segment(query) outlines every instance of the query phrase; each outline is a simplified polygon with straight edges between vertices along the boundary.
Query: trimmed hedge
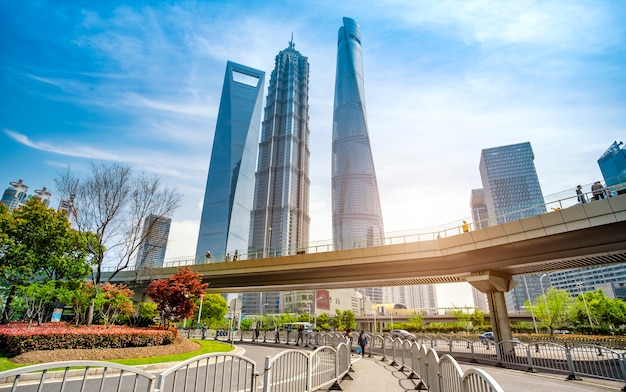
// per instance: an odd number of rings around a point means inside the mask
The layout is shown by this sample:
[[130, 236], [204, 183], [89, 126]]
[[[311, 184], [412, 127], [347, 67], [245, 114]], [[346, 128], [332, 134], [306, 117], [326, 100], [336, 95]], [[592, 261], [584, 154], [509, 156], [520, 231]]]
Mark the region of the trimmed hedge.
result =
[[75, 349], [117, 348], [154, 346], [171, 344], [178, 335], [177, 330], [166, 330], [143, 328], [132, 328], [120, 326], [105, 328], [100, 326], [80, 327], [46, 324], [39, 327], [28, 328], [22, 325], [0, 326], [0, 348], [15, 355], [36, 350]]

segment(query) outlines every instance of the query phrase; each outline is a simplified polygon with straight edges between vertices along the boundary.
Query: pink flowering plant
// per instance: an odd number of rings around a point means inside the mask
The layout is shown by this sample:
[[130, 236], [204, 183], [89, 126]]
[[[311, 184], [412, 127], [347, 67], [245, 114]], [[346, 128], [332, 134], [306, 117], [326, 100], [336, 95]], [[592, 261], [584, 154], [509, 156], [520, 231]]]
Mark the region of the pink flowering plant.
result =
[[169, 330], [145, 328], [132, 328], [125, 326], [114, 326], [106, 328], [101, 326], [77, 327], [60, 323], [49, 323], [29, 328], [24, 323], [14, 323], [8, 326], [0, 326], [0, 348], [15, 355], [34, 350], [118, 348], [163, 345], [172, 343], [178, 335], [176, 330]]

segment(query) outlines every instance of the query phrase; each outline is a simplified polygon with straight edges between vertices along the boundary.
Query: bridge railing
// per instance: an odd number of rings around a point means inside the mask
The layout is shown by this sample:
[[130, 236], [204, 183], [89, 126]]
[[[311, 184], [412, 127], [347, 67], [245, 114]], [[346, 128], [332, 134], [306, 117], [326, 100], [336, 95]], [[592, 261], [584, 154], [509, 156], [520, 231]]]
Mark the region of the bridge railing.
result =
[[[271, 257], [288, 256], [305, 253], [319, 253], [345, 249], [362, 248], [384, 245], [389, 245], [427, 241], [463, 234], [463, 220], [468, 221], [471, 231], [508, 222], [567, 208], [581, 203], [574, 187], [570, 189], [550, 195], [544, 197], [544, 204], [532, 206], [512, 212], [492, 217], [484, 221], [474, 222], [468, 217], [438, 226], [387, 233], [384, 238], [376, 240], [361, 238], [356, 238], [337, 244], [330, 240], [325, 240], [313, 242], [306, 247], [290, 249], [285, 248], [277, 249], [271, 248], [254, 252], [247, 252], [247, 250], [234, 250], [228, 254], [212, 254], [210, 258], [202, 257], [186, 257], [167, 259], [162, 267], [180, 267], [188, 265], [221, 262], [233, 262]], [[615, 196], [626, 192], [626, 183], [605, 188], [604, 196]], [[588, 203], [593, 201], [593, 196], [591, 192], [585, 192], [584, 196]], [[110, 272], [116, 268], [104, 265], [103, 272]], [[134, 270], [135, 266], [129, 266], [126, 270]], [[590, 184], [586, 184], [584, 188], [589, 188]]]
[[393, 339], [387, 335], [374, 334], [369, 341], [370, 356], [381, 353], [383, 361], [391, 360], [391, 366], [398, 366], [400, 371], [408, 373], [408, 378], [419, 378], [419, 383], [415, 389], [422, 390], [426, 389], [432, 392], [454, 391], [477, 392], [499, 392], [504, 391], [496, 381], [485, 372], [477, 369], [468, 369], [464, 374], [454, 357], [445, 354], [440, 358], [437, 351], [427, 345], [398, 338]]
[[[467, 359], [473, 362], [523, 369], [529, 371], [545, 370], [565, 374], [568, 379], [577, 379], [581, 376], [586, 376], [616, 381], [626, 381], [626, 351], [614, 349], [592, 344], [582, 344], [566, 346], [551, 342], [533, 342], [523, 343], [514, 339], [497, 343], [490, 340], [472, 340], [453, 337], [433, 337], [428, 339], [422, 334], [415, 343], [434, 350], [459, 358]], [[397, 339], [391, 342], [384, 341], [390, 337], [382, 334], [374, 334], [371, 341], [374, 346], [370, 349], [383, 355], [384, 360], [392, 353], [392, 361], [404, 367], [404, 362], [398, 350], [389, 351], [389, 347], [398, 347]]]

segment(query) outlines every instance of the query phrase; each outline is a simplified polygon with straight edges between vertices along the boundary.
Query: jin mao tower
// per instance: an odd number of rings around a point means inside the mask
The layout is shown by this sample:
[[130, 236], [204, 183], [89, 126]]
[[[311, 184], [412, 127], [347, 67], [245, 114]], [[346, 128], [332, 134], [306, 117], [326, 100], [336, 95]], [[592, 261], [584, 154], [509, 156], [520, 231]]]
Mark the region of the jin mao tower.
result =
[[[260, 141], [254, 197], [254, 204], [251, 216], [250, 238], [248, 255], [254, 258], [292, 254], [308, 246], [310, 221], [309, 212], [309, 156], [309, 117], [308, 113], [309, 67], [308, 58], [297, 52], [292, 38], [287, 48], [279, 53], [275, 59], [275, 67], [271, 74]], [[252, 293], [243, 295], [243, 313], [271, 312], [277, 313], [281, 310], [279, 293], [269, 293]]]

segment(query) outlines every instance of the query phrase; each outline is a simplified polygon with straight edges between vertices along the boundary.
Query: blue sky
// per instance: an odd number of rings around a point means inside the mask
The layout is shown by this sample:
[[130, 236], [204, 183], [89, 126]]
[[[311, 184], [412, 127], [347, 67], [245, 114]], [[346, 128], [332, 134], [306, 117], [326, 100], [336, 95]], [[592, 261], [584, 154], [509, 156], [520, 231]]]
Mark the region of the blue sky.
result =
[[269, 78], [277, 52], [286, 48], [292, 33], [298, 50], [310, 60], [311, 198], [311, 241], [331, 238], [330, 159], [337, 31], [346, 15], [361, 24], [369, 130], [380, 192], [386, 232], [456, 223], [469, 216], [470, 189], [482, 187], [478, 167], [482, 148], [531, 141], [542, 191], [547, 195], [602, 179], [596, 160], [612, 142], [626, 139], [626, 3], [619, 1], [350, 1], [210, 1], [166, 2], [0, 1], [0, 155], [0, 188], [20, 178], [33, 190], [46, 186], [54, 193], [54, 177], [69, 165], [76, 172], [87, 168], [91, 160], [130, 162], [136, 169], [159, 174], [166, 185], [180, 189], [185, 201], [174, 217], [167, 258], [193, 255], [226, 61], [230, 60], [264, 70]]

